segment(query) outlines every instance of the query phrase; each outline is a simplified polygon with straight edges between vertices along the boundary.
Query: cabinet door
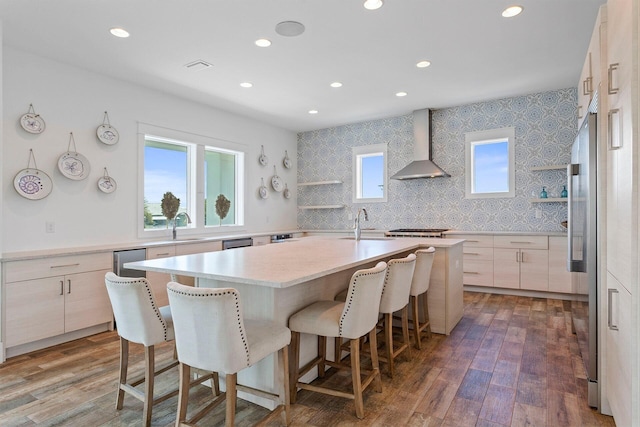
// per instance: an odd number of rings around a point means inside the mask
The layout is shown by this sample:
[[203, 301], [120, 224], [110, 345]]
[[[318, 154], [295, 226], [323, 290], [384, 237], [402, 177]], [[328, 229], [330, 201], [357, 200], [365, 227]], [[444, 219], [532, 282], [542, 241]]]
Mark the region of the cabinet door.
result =
[[511, 288], [520, 289], [520, 266], [519, 259], [520, 253], [519, 249], [494, 248], [494, 287]]
[[64, 333], [64, 276], [7, 283], [5, 287], [6, 304], [5, 317], [6, 324], [5, 347], [10, 347], [46, 338]]
[[104, 323], [111, 322], [113, 319], [112, 309], [104, 281], [104, 276], [109, 270], [98, 270], [98, 271], [74, 274], [65, 276], [65, 318], [64, 322], [65, 326], [65, 332], [69, 332]]
[[553, 292], [568, 293], [575, 292], [572, 285], [572, 275], [567, 269], [567, 254], [568, 250], [567, 245], [567, 238], [563, 236], [549, 236], [549, 291]]
[[548, 250], [537, 250], [533, 249], [529, 250], [522, 249], [520, 253], [520, 288], [523, 289], [543, 291], [548, 291], [548, 276], [549, 272], [548, 257]]
[[630, 338], [636, 333], [633, 321], [632, 296], [609, 272], [607, 278], [607, 286], [608, 290], [606, 344], [607, 353], [606, 362], [606, 374], [602, 376], [606, 383], [607, 395], [616, 424], [620, 426], [632, 426], [632, 361], [635, 360]]
[[[168, 305], [168, 299], [166, 287], [167, 283], [172, 280], [170, 274], [154, 272], [149, 271], [145, 274], [157, 305], [162, 306]], [[163, 246], [165, 247], [151, 248], [147, 248], [147, 259], [155, 259], [168, 257], [176, 255], [176, 246]]]

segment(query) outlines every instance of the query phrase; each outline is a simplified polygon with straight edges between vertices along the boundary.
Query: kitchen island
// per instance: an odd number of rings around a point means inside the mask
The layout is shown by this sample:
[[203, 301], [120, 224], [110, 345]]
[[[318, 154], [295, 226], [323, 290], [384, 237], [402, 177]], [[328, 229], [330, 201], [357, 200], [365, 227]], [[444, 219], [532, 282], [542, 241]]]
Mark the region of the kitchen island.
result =
[[[239, 290], [244, 317], [269, 320], [286, 325], [290, 316], [297, 311], [318, 300], [333, 299], [335, 295], [347, 287], [351, 276], [356, 270], [374, 266], [377, 262], [402, 257], [418, 249], [433, 246], [436, 250], [429, 294], [429, 307], [432, 329], [434, 333], [448, 334], [462, 317], [463, 307], [462, 282], [462, 245], [463, 239], [367, 238], [357, 241], [347, 237], [316, 236], [289, 240], [283, 243], [141, 261], [124, 264], [128, 268], [194, 277], [196, 286], [203, 287], [232, 287]], [[271, 356], [251, 368], [239, 373], [239, 381], [277, 392], [277, 361]], [[313, 357], [318, 349], [315, 337], [302, 336], [300, 355], [302, 364]], [[271, 402], [249, 399], [270, 408]]]

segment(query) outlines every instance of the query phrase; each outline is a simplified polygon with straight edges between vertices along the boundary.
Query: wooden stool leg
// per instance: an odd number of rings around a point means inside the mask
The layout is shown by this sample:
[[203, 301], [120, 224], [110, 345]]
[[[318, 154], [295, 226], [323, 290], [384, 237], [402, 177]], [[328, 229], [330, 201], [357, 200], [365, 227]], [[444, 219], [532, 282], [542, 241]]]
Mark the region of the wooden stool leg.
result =
[[282, 373], [283, 377], [282, 390], [283, 393], [281, 397], [284, 407], [283, 420], [286, 427], [291, 423], [290, 400], [290, 396], [289, 379], [290, 375], [289, 370], [289, 362], [288, 358], [289, 352], [289, 346], [285, 346], [279, 351], [282, 367]]
[[389, 370], [389, 376], [393, 378], [394, 372], [394, 357], [393, 340], [392, 321], [392, 317], [393, 313], [384, 313], [384, 328], [385, 342], [386, 354], [388, 362]]
[[334, 340], [334, 361], [338, 364], [341, 360], [342, 349], [341, 351], [342, 338], [340, 337], [335, 337]]
[[382, 391], [382, 384], [379, 366], [379, 362], [377, 348], [377, 332], [375, 326], [369, 333], [370, 350], [370, 354], [372, 366], [372, 369], [374, 373], [374, 385], [376, 392], [381, 393]]
[[413, 328], [413, 330], [416, 348], [420, 350], [421, 349], [420, 332], [419, 312], [418, 305], [418, 296], [410, 296], [411, 303]]
[[402, 310], [401, 316], [402, 320], [403, 345], [406, 346], [407, 357], [410, 358], [411, 356], [411, 346], [409, 337], [408, 320], [408, 306], [405, 306]]
[[154, 357], [155, 357], [154, 346], [145, 346], [145, 396], [143, 412], [144, 426], [150, 426], [151, 420], [154, 397], [155, 362]]
[[425, 327], [427, 331], [427, 336], [430, 340], [432, 334], [430, 324], [429, 312], [428, 307], [428, 292], [426, 292], [422, 294], [423, 303], [424, 321]]
[[318, 365], [318, 376], [322, 379], [325, 375], [325, 370], [326, 350], [326, 337], [322, 336], [318, 336], [318, 355], [320, 358]]
[[291, 331], [291, 342], [289, 347], [290, 351], [289, 358], [289, 377], [290, 399], [290, 403], [295, 404], [296, 403], [297, 391], [297, 384], [299, 373], [299, 361], [300, 339], [300, 332]]
[[237, 392], [236, 386], [237, 384], [237, 373], [232, 374], [226, 374], [226, 416], [225, 427], [233, 427], [234, 425], [236, 408]]
[[219, 396], [220, 394], [219, 380], [219, 376], [218, 372], [212, 372], [212, 376], [213, 376], [211, 381], [212, 383], [212, 391], [215, 396]]
[[179, 368], [179, 385], [178, 404], [178, 408], [176, 418], [176, 427], [180, 427], [182, 423], [186, 422], [187, 411], [189, 391], [190, 387], [190, 366], [182, 363], [180, 363]]
[[126, 384], [127, 380], [128, 361], [129, 349], [129, 341], [121, 337], [120, 338], [120, 364], [119, 383], [116, 401], [116, 409], [121, 410], [123, 406], [123, 402], [125, 393], [125, 390], [120, 386]]
[[356, 413], [356, 416], [360, 419], [364, 418], [363, 392], [360, 371], [359, 339], [351, 339], [350, 342], [351, 368], [355, 409]]

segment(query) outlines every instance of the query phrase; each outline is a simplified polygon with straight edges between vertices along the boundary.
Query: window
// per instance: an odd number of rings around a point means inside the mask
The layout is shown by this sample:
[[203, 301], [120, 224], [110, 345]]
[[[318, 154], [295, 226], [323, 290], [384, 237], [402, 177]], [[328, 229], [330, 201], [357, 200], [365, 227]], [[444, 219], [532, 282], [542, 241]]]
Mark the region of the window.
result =
[[353, 160], [353, 203], [379, 202], [387, 202], [387, 144], [379, 144], [374, 145], [356, 147], [352, 148]]
[[466, 198], [484, 198], [515, 197], [515, 164], [514, 142], [515, 136], [514, 127], [465, 133], [466, 157]]
[[[161, 202], [165, 193], [170, 192], [180, 200], [179, 212], [188, 214], [177, 216], [177, 227], [187, 230], [185, 234], [198, 233], [215, 227], [243, 225], [244, 191], [243, 175], [244, 171], [244, 152], [228, 148], [240, 145], [195, 135], [161, 129], [145, 125], [140, 125], [142, 143], [143, 221], [142, 236], [172, 227], [162, 213]], [[230, 202], [228, 212], [221, 219], [216, 210], [216, 201], [221, 194]]]

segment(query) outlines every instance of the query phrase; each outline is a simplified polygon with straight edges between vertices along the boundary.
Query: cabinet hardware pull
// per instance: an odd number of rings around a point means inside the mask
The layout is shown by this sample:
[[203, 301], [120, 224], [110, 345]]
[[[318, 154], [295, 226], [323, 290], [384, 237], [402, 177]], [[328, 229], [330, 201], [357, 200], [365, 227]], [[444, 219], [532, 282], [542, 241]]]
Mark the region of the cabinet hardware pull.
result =
[[620, 292], [616, 289], [608, 289], [608, 328], [611, 330], [618, 330], [618, 326], [613, 324], [612, 305], [613, 294], [617, 294]]
[[60, 280], [60, 294], [61, 296], [64, 295], [64, 281], [62, 280]]
[[75, 263], [71, 264], [59, 265], [54, 265], [50, 266], [51, 269], [56, 268], [73, 267], [78, 266], [81, 264], [79, 263]]
[[480, 241], [476, 240], [471, 240], [467, 239], [466, 242], [478, 243]]
[[158, 253], [160, 254], [156, 254], [156, 257], [164, 256], [168, 256], [170, 254], [168, 253]]
[[614, 63], [609, 65], [608, 72], [608, 94], [613, 95], [613, 94], [617, 94], [619, 91], [619, 87], [613, 87], [613, 72], [619, 68], [619, 63]]
[[70, 294], [71, 292], [71, 281], [72, 280], [68, 279], [68, 292], [66, 293]]
[[526, 241], [510, 241], [511, 244], [531, 244], [534, 242]]
[[578, 108], [578, 119], [584, 118], [583, 117], [582, 113], [581, 115], [582, 105], [579, 105]]
[[591, 86], [591, 77], [587, 77], [583, 82], [583, 95], [589, 95], [592, 93]]
[[463, 274], [480, 274], [479, 272], [469, 271], [464, 271]]
[[519, 259], [519, 252], [515, 252], [516, 258], [516, 262], [520, 262]]
[[[609, 111], [607, 119], [608, 121], [608, 144], [610, 150], [618, 149], [622, 147], [622, 140], [620, 120], [620, 109], [613, 109]], [[614, 116], [617, 116], [618, 120], [614, 120]]]
[[463, 255], [479, 255], [479, 253], [471, 252], [464, 252]]

